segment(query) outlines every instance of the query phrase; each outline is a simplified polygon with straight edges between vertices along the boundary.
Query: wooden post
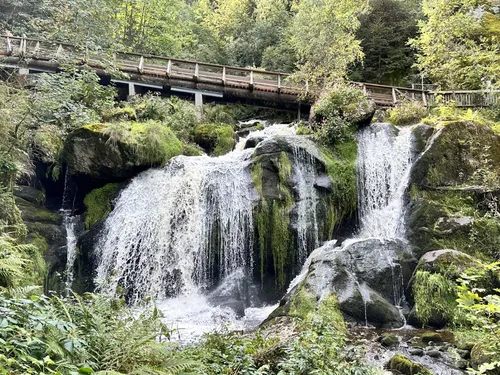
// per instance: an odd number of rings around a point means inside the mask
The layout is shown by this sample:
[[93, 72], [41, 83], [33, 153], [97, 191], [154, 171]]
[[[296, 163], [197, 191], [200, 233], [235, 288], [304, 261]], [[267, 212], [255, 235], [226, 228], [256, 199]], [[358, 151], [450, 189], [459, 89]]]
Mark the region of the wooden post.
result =
[[366, 96], [367, 96], [367, 88], [365, 84], [362, 85], [363, 94]]
[[130, 82], [129, 81], [128, 87], [129, 85], [129, 97], [136, 95], [135, 87], [134, 83]]
[[250, 72], [250, 89], [253, 89], [254, 83], [254, 73], [252, 69]]
[[172, 64], [171, 60], [168, 60], [167, 69], [167, 77], [170, 77], [171, 73], [171, 70]]
[[422, 99], [425, 107], [429, 106], [428, 105], [427, 99], [425, 91], [422, 91]]
[[143, 73], [144, 69], [144, 58], [145, 57], [141, 56], [139, 61], [138, 70], [141, 73]]
[[306, 81], [306, 93], [309, 93], [309, 83], [310, 82]]
[[397, 99], [396, 90], [393, 86], [392, 88], [392, 92], [393, 104], [396, 105], [397, 103]]
[[222, 73], [222, 82], [225, 87], [226, 83], [226, 68], [224, 65]]
[[21, 56], [25, 56], [26, 54], [26, 47], [27, 43], [25, 38], [23, 37], [20, 41], [20, 54]]
[[195, 65], [195, 70], [194, 75], [193, 77], [195, 81], [198, 81], [199, 77], [199, 65], [197, 62]]
[[278, 79], [277, 77], [278, 81], [278, 85], [277, 87], [278, 89], [278, 93], [280, 93], [281, 89], [281, 74], [278, 74]]
[[39, 40], [36, 44], [34, 51], [34, 54], [37, 55], [39, 53], [40, 49], [40, 44]]
[[6, 39], [6, 45], [7, 43], [6, 50], [7, 54], [11, 54], [12, 52], [12, 46], [11, 41], [9, 36], [7, 36]]

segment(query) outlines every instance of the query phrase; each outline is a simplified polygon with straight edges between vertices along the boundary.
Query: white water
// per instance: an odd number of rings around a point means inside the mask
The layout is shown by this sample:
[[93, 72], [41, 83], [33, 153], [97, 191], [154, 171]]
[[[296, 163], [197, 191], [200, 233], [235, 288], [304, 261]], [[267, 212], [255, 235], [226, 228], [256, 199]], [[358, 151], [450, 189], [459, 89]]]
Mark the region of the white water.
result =
[[[374, 124], [361, 130], [358, 134], [358, 149], [357, 172], [358, 196], [358, 215], [360, 223], [360, 228], [356, 236], [343, 242], [340, 246], [334, 247], [335, 242], [329, 242], [312, 252], [305, 263], [300, 274], [292, 282], [289, 288], [289, 292], [306, 278], [311, 264], [317, 259], [324, 257], [325, 252], [331, 253], [330, 259], [333, 263], [335, 257], [345, 257], [344, 253], [355, 243], [372, 238], [384, 240], [398, 239], [405, 241], [404, 224], [405, 193], [408, 186], [411, 168], [414, 161], [414, 138], [411, 127], [404, 127], [397, 129], [388, 124]], [[394, 294], [392, 303], [399, 308], [404, 302], [403, 279], [400, 266], [393, 253], [380, 251], [380, 258], [391, 267]], [[363, 299], [365, 307], [365, 321], [368, 325], [367, 304], [371, 301], [365, 285], [359, 282], [354, 274], [350, 274], [351, 282], [351, 287], [345, 290], [346, 298], [353, 294], [353, 288], [358, 290]], [[328, 290], [333, 271], [329, 268], [323, 268], [329, 270], [328, 274], [323, 274], [316, 268], [314, 286], [320, 296]], [[340, 295], [339, 300], [344, 298]]]
[[[235, 151], [217, 158], [205, 156], [193, 157], [180, 156], [172, 159], [165, 168], [146, 171], [134, 179], [116, 200], [114, 209], [106, 221], [96, 251], [98, 262], [96, 282], [102, 292], [112, 295], [123, 294], [133, 303], [151, 296], [164, 315], [165, 322], [178, 330], [181, 341], [191, 341], [203, 333], [223, 328], [240, 330], [254, 328], [265, 319], [275, 306], [254, 307], [254, 293], [251, 285], [253, 261], [251, 256], [253, 244], [253, 205], [259, 197], [252, 184], [250, 176], [251, 161], [254, 149], [244, 150], [243, 139]], [[316, 172], [312, 159], [307, 158], [305, 152], [297, 148], [295, 155], [298, 161], [293, 164], [292, 178], [297, 184], [298, 203], [296, 208], [301, 260], [307, 258], [307, 247], [318, 245], [316, 210], [317, 198], [314, 186]], [[277, 125], [249, 134], [262, 139], [277, 136], [294, 136], [295, 129], [286, 125]], [[235, 303], [241, 315], [235, 313]], [[216, 285], [216, 290], [207, 294]]]
[[63, 214], [63, 223], [66, 233], [66, 240], [67, 260], [66, 264], [65, 277], [65, 289], [71, 289], [74, 278], [74, 265], [77, 255], [77, 243], [78, 239], [77, 232], [77, 225], [79, 220], [79, 216], [71, 216], [71, 211], [67, 210], [62, 210]]
[[413, 163], [413, 136], [411, 127], [403, 127], [399, 129], [399, 133], [395, 136], [390, 125], [386, 124], [375, 124], [360, 131], [358, 138], [358, 161], [357, 165], [358, 175], [358, 209], [361, 228], [357, 238], [404, 238], [404, 195], [407, 188], [411, 167]]

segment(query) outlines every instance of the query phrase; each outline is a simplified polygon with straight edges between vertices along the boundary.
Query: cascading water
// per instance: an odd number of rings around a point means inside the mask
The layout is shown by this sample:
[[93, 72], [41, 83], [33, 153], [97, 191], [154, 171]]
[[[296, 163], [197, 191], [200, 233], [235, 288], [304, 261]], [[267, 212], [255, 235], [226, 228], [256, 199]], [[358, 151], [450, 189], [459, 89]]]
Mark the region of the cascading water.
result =
[[[274, 307], [255, 308], [251, 297], [256, 294], [252, 288], [253, 209], [259, 197], [251, 182], [250, 171], [254, 149], [244, 149], [243, 140], [234, 152], [216, 158], [205, 156], [191, 157], [181, 156], [173, 158], [164, 169], [151, 169], [135, 178], [116, 200], [114, 209], [107, 219], [95, 251], [98, 261], [96, 282], [102, 292], [113, 295], [124, 293], [130, 302], [137, 302], [149, 296], [155, 300], [165, 316], [165, 321], [180, 329], [183, 338], [191, 339], [202, 333], [227, 323], [234, 329], [240, 329], [260, 323]], [[292, 177], [297, 186], [297, 227], [300, 259], [305, 260], [308, 250], [318, 245], [316, 210], [317, 198], [314, 186], [316, 175], [313, 162], [299, 147], [295, 150]], [[287, 125], [277, 125], [250, 134], [249, 138], [256, 137], [260, 140], [279, 135], [292, 136], [296, 131]]]
[[114, 293], [119, 285], [129, 291], [128, 297], [134, 302], [148, 296], [163, 298], [175, 295], [192, 293], [210, 287], [219, 279], [223, 279], [238, 269], [248, 272], [251, 261], [249, 256], [253, 238], [252, 217], [254, 194], [248, 170], [251, 160], [251, 151], [243, 151], [216, 158], [206, 156], [190, 157], [181, 156], [173, 159], [164, 169], [147, 171], [136, 178], [121, 194], [112, 213], [107, 220], [101, 241], [97, 248], [99, 263], [97, 270], [97, 282], [105, 292]]
[[76, 215], [73, 215], [73, 202], [71, 197], [69, 185], [70, 181], [70, 177], [68, 171], [66, 171], [65, 178], [65, 182], [63, 194], [62, 205], [60, 212], [63, 216], [63, 224], [66, 234], [66, 248], [67, 258], [66, 262], [64, 284], [67, 291], [71, 290], [74, 278], [74, 265], [77, 255], [77, 247], [78, 235], [80, 220], [80, 216]]
[[[371, 263], [370, 267], [389, 270], [392, 274], [391, 298], [394, 306], [400, 307], [404, 304], [403, 273], [397, 249], [405, 246], [404, 219], [404, 199], [414, 158], [413, 135], [411, 127], [396, 128], [388, 124], [374, 124], [359, 131], [358, 138], [357, 182], [358, 188], [358, 214], [360, 225], [358, 233], [338, 246], [332, 241], [326, 243], [311, 254], [305, 263], [301, 273], [292, 283], [289, 292], [307, 278], [311, 281], [309, 285], [319, 298], [330, 293], [334, 281], [337, 276], [343, 274], [347, 275], [338, 293], [339, 302], [349, 301], [358, 293], [364, 304], [364, 318], [368, 326], [367, 304], [371, 302], [370, 287], [356, 276], [360, 269], [366, 270], [366, 263]], [[371, 256], [375, 255], [377, 259], [358, 258], [366, 256], [361, 250], [370, 251]], [[405, 320], [400, 311], [401, 321]], [[310, 274], [312, 263], [314, 271]]]
[[362, 238], [374, 237], [379, 238], [404, 238], [403, 212], [404, 204], [404, 194], [407, 187], [411, 168], [414, 157], [412, 127], [404, 127], [399, 130], [398, 135], [394, 134], [394, 128], [386, 124], [375, 124], [360, 131], [358, 138], [358, 208], [360, 223], [360, 231], [357, 237]]

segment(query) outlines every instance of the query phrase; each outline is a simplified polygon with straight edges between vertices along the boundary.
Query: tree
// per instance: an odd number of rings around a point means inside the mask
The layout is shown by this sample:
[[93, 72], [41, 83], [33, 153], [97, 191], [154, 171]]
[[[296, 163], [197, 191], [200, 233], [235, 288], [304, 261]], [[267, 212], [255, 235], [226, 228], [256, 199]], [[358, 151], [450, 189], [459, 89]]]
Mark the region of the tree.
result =
[[411, 42], [418, 52], [417, 66], [423, 73], [435, 83], [440, 84], [443, 89], [477, 89], [500, 85], [500, 36], [497, 28], [500, 22], [492, 1], [488, 0], [423, 0], [423, 11], [426, 19], [418, 23], [420, 35]]
[[357, 33], [357, 37], [361, 42], [361, 46], [365, 56], [362, 64], [358, 63], [350, 74], [352, 80], [366, 82], [403, 85], [411, 72], [412, 66], [415, 62], [414, 51], [408, 44], [409, 39], [417, 37], [417, 22], [421, 15], [419, 0], [370, 0], [370, 12], [362, 15], [360, 19], [361, 25]]
[[290, 26], [290, 42], [298, 58], [298, 71], [295, 76], [298, 80], [306, 80], [314, 84], [321, 84], [338, 80], [345, 77], [349, 65], [362, 59], [363, 55], [360, 45], [360, 41], [356, 39], [356, 32], [360, 24], [358, 17], [368, 10], [368, 0], [302, 0], [297, 3], [292, 8], [296, 13]]

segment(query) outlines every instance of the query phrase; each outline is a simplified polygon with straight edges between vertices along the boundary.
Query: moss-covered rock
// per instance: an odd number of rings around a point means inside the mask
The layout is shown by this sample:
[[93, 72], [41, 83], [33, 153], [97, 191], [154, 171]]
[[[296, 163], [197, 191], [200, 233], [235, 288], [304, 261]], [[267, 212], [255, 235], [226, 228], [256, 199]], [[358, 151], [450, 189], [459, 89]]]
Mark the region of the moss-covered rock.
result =
[[390, 359], [386, 366], [388, 370], [396, 374], [403, 375], [433, 375], [433, 373], [422, 365], [413, 362], [404, 356], [399, 354], [397, 354]]
[[225, 154], [233, 150], [235, 143], [235, 135], [233, 127], [231, 125], [215, 124], [200, 124], [194, 130], [194, 141], [209, 153], [218, 156]]
[[[254, 226], [255, 230], [254, 243], [255, 278], [263, 284], [262, 293], [265, 299], [274, 299], [281, 297], [287, 286], [300, 269], [305, 258], [321, 241], [331, 239], [334, 232], [353, 212], [351, 203], [344, 199], [343, 180], [344, 176], [340, 174], [344, 161], [331, 154], [330, 159], [335, 166], [329, 173], [322, 150], [312, 141], [303, 137], [274, 137], [260, 142], [255, 149], [252, 160], [251, 171], [252, 182], [259, 197], [254, 210]], [[298, 230], [299, 207], [305, 203], [302, 199], [314, 199], [313, 203], [308, 200], [307, 205], [315, 205], [315, 217], [308, 217], [309, 227], [302, 231], [300, 240]], [[305, 179], [314, 187], [314, 194], [309, 198], [303, 197], [298, 183], [300, 178]], [[355, 167], [350, 172], [355, 182]], [[313, 221], [317, 223], [316, 233], [312, 228]], [[297, 173], [299, 164], [305, 170]], [[354, 162], [349, 160], [349, 164]]]
[[427, 343], [431, 342], [438, 343], [443, 342], [443, 339], [439, 333], [435, 332], [427, 332], [423, 334], [422, 333], [421, 338], [422, 342]]
[[475, 344], [471, 350], [470, 357], [470, 362], [473, 367], [477, 369], [482, 364], [490, 362], [493, 358], [493, 354], [491, 352], [488, 347], [488, 343], [481, 342]]
[[111, 183], [92, 191], [84, 198], [84, 204], [86, 208], [85, 217], [85, 228], [89, 229], [97, 223], [105, 218], [112, 210], [111, 202], [113, 198], [115, 198], [122, 186], [122, 184], [116, 183]]
[[388, 347], [395, 346], [399, 345], [399, 339], [397, 335], [393, 333], [383, 333], [379, 338], [379, 340], [382, 346]]
[[82, 127], [72, 132], [66, 139], [64, 151], [64, 160], [67, 164], [69, 172], [73, 175], [78, 175], [102, 181], [120, 181], [132, 177], [140, 171], [152, 166], [165, 164], [170, 158], [183, 153], [183, 145], [169, 128], [158, 122], [150, 121], [145, 123], [131, 122], [93, 124]]
[[24, 221], [30, 223], [39, 223], [57, 225], [62, 225], [62, 216], [59, 214], [51, 211], [40, 205], [32, 203], [27, 201], [22, 198], [17, 197], [15, 200], [17, 205], [21, 211], [21, 215]]
[[441, 249], [454, 249], [487, 260], [498, 257], [500, 245], [500, 223], [495, 206], [500, 190], [500, 136], [486, 126], [470, 122], [451, 122], [438, 126], [423, 155], [417, 160], [411, 174], [410, 203], [407, 211], [408, 237], [416, 247], [419, 256], [429, 251]]

